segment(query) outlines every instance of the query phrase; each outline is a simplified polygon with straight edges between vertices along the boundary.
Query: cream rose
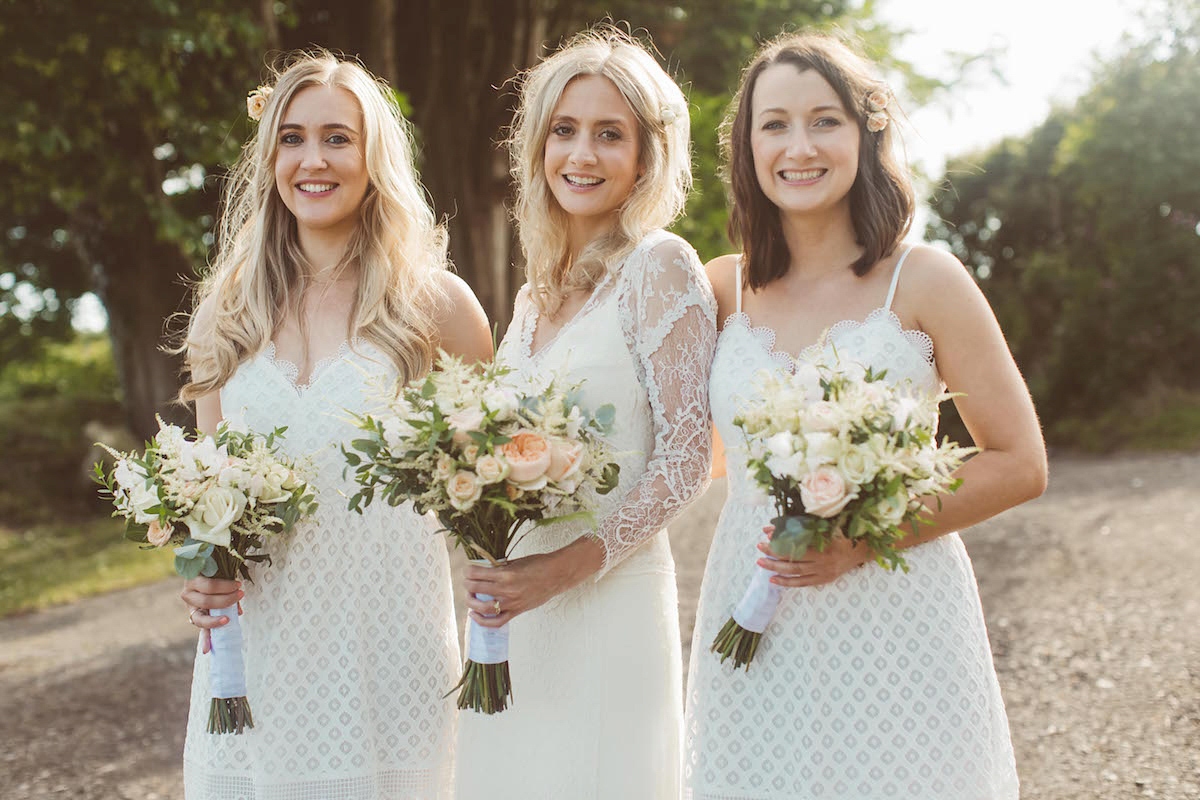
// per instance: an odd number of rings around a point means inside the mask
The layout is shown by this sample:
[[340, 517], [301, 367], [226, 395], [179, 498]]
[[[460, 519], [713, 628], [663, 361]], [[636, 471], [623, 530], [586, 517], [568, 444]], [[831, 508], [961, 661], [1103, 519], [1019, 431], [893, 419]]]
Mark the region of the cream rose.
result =
[[842, 445], [838, 438], [829, 433], [823, 432], [812, 432], [804, 435], [804, 444], [803, 451], [805, 455], [805, 459], [810, 471], [815, 471], [818, 467], [837, 463], [841, 455]]
[[462, 453], [462, 459], [469, 464], [474, 464], [479, 457], [480, 447], [476, 444], [472, 443], [464, 446]]
[[262, 486], [257, 496], [259, 501], [267, 504], [285, 501], [291, 496], [291, 490], [294, 486], [293, 476], [290, 470], [279, 464], [274, 464], [263, 478]]
[[908, 498], [902, 493], [897, 493], [882, 499], [875, 507], [875, 515], [883, 524], [894, 526], [899, 525], [903, 520], [908, 508]]
[[453, 440], [461, 446], [471, 441], [469, 432], [479, 431], [485, 418], [485, 412], [478, 407], [470, 407], [451, 414], [447, 417], [447, 422], [453, 430]]
[[495, 455], [485, 454], [477, 459], [474, 466], [480, 481], [487, 485], [495, 484], [505, 479], [510, 471], [507, 462]]
[[454, 458], [447, 454], [443, 453], [439, 455], [435, 465], [434, 475], [437, 479], [445, 481], [449, 479], [454, 474], [456, 465]]
[[247, 112], [249, 117], [256, 121], [260, 120], [264, 112], [268, 97], [272, 91], [271, 87], [260, 87], [247, 94]]
[[495, 413], [498, 420], [509, 420], [519, 407], [519, 398], [515, 390], [509, 387], [496, 385], [492, 387], [485, 392], [482, 398], [483, 403], [490, 411]]
[[407, 439], [415, 433], [415, 429], [405, 420], [395, 417], [387, 417], [382, 424], [382, 431], [383, 437], [388, 447], [394, 450], [398, 450], [405, 445]]
[[889, 119], [886, 111], [877, 111], [870, 114], [867, 118], [866, 126], [869, 132], [874, 133], [878, 133], [887, 127]]
[[841, 414], [835, 404], [829, 401], [821, 400], [811, 404], [803, 411], [803, 422], [805, 430], [811, 432], [832, 432], [839, 429], [841, 422]]
[[535, 481], [544, 475], [550, 466], [552, 456], [550, 445], [546, 438], [535, 432], [524, 430], [516, 433], [511, 437], [510, 441], [502, 446], [501, 454], [510, 466], [510, 480], [523, 488], [530, 488], [524, 485]]
[[838, 467], [849, 482], [860, 486], [867, 483], [873, 479], [879, 470], [879, 463], [873, 452], [867, 446], [850, 446], [843, 453], [838, 463]]
[[169, 525], [161, 526], [158, 519], [154, 519], [149, 524], [147, 535], [147, 542], [156, 547], [161, 547], [169, 541], [174, 532], [173, 526]]
[[584, 447], [581, 443], [564, 440], [555, 440], [551, 447], [551, 462], [546, 473], [550, 481], [557, 483], [568, 481], [579, 474], [584, 465], [586, 453]]
[[449, 502], [455, 509], [465, 512], [471, 508], [481, 495], [482, 487], [479, 480], [474, 473], [464, 470], [458, 470], [449, 479], [446, 485]]
[[888, 105], [890, 101], [890, 94], [884, 89], [876, 89], [869, 93], [866, 99], [868, 106], [872, 112], [878, 112], [884, 110]]
[[132, 512], [134, 521], [145, 525], [158, 518], [157, 512], [150, 513], [150, 509], [157, 507], [160, 502], [156, 489], [152, 487], [147, 487], [144, 482], [139, 485], [135, 485], [128, 491], [129, 505]]
[[835, 467], [823, 466], [806, 476], [800, 483], [801, 499], [806, 513], [825, 518], [836, 517], [857, 494], [849, 491], [844, 477]]
[[189, 514], [182, 520], [189, 530], [192, 538], [228, 548], [231, 541], [230, 526], [238, 520], [246, 508], [248, 498], [241, 491], [227, 487], [215, 486], [210, 488], [199, 498]]

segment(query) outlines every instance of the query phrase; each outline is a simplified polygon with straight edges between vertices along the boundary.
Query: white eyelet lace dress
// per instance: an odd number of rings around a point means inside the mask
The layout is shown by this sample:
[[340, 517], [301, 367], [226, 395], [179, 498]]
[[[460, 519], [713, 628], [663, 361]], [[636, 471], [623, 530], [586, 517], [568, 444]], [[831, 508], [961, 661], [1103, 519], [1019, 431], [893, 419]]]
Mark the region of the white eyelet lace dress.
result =
[[[773, 506], [756, 504], [734, 415], [760, 369], [791, 370], [793, 359], [774, 350], [774, 333], [752, 326], [742, 307], [739, 287], [737, 307], [720, 334], [709, 385], [713, 417], [727, 449], [728, 498], [720, 516], [703, 579], [691, 656], [686, 709], [685, 798], [704, 800], [1017, 800], [1018, 784], [1006, 715], [994, 670], [973, 570], [959, 535], [955, 532], [904, 551], [910, 572], [888, 572], [871, 562], [822, 587], [787, 589], [747, 671], [723, 664], [709, 646], [750, 583], [764, 526], [773, 515]], [[828, 342], [839, 354], [933, 393], [941, 390], [930, 339], [923, 332], [904, 330], [890, 307], [906, 252], [897, 264], [886, 303], [862, 321], [842, 321], [830, 330]], [[800, 355], [808, 361], [822, 355], [819, 345]]]
[[254, 583], [245, 583], [242, 621], [248, 696], [256, 727], [239, 736], [207, 734], [209, 658], [197, 652], [184, 760], [186, 800], [440, 800], [451, 797], [455, 708], [443, 695], [456, 682], [460, 668], [447, 551], [435, 525], [406, 506], [373, 505], [361, 516], [347, 509], [354, 481], [344, 477], [339, 445], [355, 435], [349, 412], [364, 413], [375, 403], [377, 387], [395, 379], [395, 372], [386, 356], [367, 341], [358, 340], [314, 367], [308, 386], [297, 386], [295, 365], [275, 360], [273, 345], [243, 363], [220, 393], [223, 416], [261, 433], [287, 425], [283, 447], [291, 457], [311, 458], [320, 506], [316, 514], [269, 547], [273, 563], [253, 565]]
[[510, 666], [514, 698], [508, 710], [489, 716], [466, 711], [460, 715], [457, 774], [459, 800], [678, 800], [682, 722], [681, 652], [674, 564], [664, 526], [707, 485], [711, 451], [706, 378], [715, 344], [715, 304], [693, 249], [677, 237], [659, 230], [646, 236], [620, 266], [604, 279], [578, 314], [536, 354], [530, 351], [538, 313], [525, 287], [518, 296], [513, 321], [496, 357], [531, 380], [563, 373], [569, 382], [583, 380], [584, 404], [593, 409], [610, 402], [616, 408], [616, 422], [610, 438], [622, 469], [617, 490], [596, 500], [595, 520], [554, 524], [529, 532], [515, 555], [551, 552], [590, 532], [603, 542], [607, 555], [602, 573], [510, 622]]

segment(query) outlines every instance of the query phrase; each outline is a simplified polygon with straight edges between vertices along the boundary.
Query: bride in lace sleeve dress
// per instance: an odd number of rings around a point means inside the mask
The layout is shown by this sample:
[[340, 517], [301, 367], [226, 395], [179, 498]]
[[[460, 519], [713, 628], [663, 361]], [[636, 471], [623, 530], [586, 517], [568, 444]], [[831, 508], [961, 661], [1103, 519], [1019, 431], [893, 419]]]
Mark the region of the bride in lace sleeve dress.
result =
[[526, 798], [678, 798], [682, 702], [680, 650], [674, 565], [664, 528], [706, 485], [710, 461], [707, 374], [715, 339], [715, 306], [695, 253], [683, 240], [660, 229], [680, 213], [689, 183], [687, 114], [682, 93], [645, 50], [626, 36], [606, 29], [582, 34], [525, 76], [511, 148], [518, 191], [517, 215], [528, 275], [497, 358], [528, 378], [555, 375], [582, 382], [586, 405], [614, 404], [617, 418], [610, 440], [620, 459], [620, 484], [612, 494], [595, 498], [595, 517], [530, 530], [505, 568], [467, 567], [465, 588], [497, 597], [499, 607], [468, 597], [472, 618], [483, 625], [510, 624], [510, 661], [514, 698], [509, 710], [490, 716], [468, 713], [459, 718], [458, 789], [460, 800]]
[[[476, 361], [492, 355], [487, 320], [469, 288], [446, 271], [445, 240], [414, 175], [409, 136], [389, 91], [358, 66], [327, 55], [304, 55], [279, 76], [261, 111], [261, 124], [226, 186], [219, 257], [202, 285], [185, 346], [190, 377], [181, 397], [195, 402], [199, 428], [211, 434], [222, 418], [260, 432], [286, 425], [283, 446], [291, 456], [311, 462], [320, 508], [269, 549], [271, 563], [256, 566], [253, 583], [191, 579], [182, 594], [192, 623], [205, 631], [195, 665], [184, 761], [184, 787], [187, 800], [443, 800], [451, 798], [455, 707], [443, 697], [460, 668], [447, 553], [435, 527], [408, 507], [370, 507], [362, 516], [347, 510], [353, 481], [345, 479], [338, 445], [355, 434], [350, 414], [366, 412], [397, 378], [415, 378], [428, 370], [437, 346]], [[255, 726], [239, 736], [207, 734], [208, 684], [207, 631], [228, 622], [207, 612], [240, 601], [243, 609], [244, 661]]]
[[[1017, 800], [1018, 784], [1009, 732], [970, 561], [957, 531], [1043, 492], [1046, 479], [1045, 452], [1031, 400], [987, 302], [963, 266], [941, 250], [900, 244], [911, 222], [913, 198], [907, 175], [893, 152], [892, 99], [861, 59], [832, 37], [790, 34], [765, 47], [744, 74], [731, 125], [732, 227], [744, 247], [741, 256], [724, 256], [707, 265], [724, 321], [711, 373], [710, 394], [715, 425], [724, 443], [729, 488], [703, 578], [689, 673], [686, 725], [685, 798], [704, 800]], [[842, 360], [852, 360], [923, 392], [962, 392], [955, 402], [980, 452], [961, 467], [962, 489], [928, 512], [931, 522], [901, 542], [910, 570], [888, 572], [842, 538], [798, 561], [767, 561], [759, 548], [773, 509], [763, 504], [748, 477], [742, 435], [732, 423], [759, 370], [792, 370], [801, 362], [819, 359], [832, 348]], [[744, 672], [722, 663], [709, 646], [750, 582], [756, 561], [778, 573], [771, 581], [786, 589], [753, 659]]]

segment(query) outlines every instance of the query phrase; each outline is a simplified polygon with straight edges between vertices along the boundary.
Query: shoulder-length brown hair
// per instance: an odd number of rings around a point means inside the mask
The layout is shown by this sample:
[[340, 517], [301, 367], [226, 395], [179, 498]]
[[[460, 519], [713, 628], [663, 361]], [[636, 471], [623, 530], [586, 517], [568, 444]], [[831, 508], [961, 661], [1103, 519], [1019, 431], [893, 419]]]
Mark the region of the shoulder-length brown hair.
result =
[[731, 192], [731, 211], [728, 232], [732, 242], [742, 244], [745, 286], [758, 289], [787, 273], [791, 257], [783, 232], [778, 207], [764, 194], [757, 180], [751, 147], [752, 97], [757, 80], [770, 65], [791, 64], [799, 70], [815, 70], [834, 88], [844, 107], [859, 125], [860, 141], [857, 177], [849, 192], [851, 216], [858, 242], [865, 251], [851, 266], [857, 275], [865, 275], [879, 260], [893, 251], [912, 225], [915, 197], [908, 172], [894, 151], [894, 101], [886, 108], [889, 124], [880, 132], [869, 132], [866, 121], [872, 110], [867, 101], [868, 94], [887, 87], [872, 75], [869, 63], [840, 41], [822, 33], [785, 34], [764, 45], [744, 72], [722, 136]]

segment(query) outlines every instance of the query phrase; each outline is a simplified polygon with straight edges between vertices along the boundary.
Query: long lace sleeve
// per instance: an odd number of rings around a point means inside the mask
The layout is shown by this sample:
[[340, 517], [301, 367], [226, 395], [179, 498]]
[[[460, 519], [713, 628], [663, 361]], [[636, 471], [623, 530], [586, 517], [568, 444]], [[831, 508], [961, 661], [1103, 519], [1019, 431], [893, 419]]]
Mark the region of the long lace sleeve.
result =
[[635, 272], [623, 278], [620, 297], [622, 324], [626, 340], [638, 363], [640, 379], [648, 395], [654, 431], [653, 449], [645, 470], [617, 509], [603, 519], [593, 534], [605, 547], [605, 562], [596, 577], [602, 576], [623, 558], [662, 529], [707, 487], [711, 463], [711, 424], [709, 420], [708, 377], [716, 342], [716, 305], [695, 251], [680, 238], [668, 235], [639, 259], [625, 265]]

